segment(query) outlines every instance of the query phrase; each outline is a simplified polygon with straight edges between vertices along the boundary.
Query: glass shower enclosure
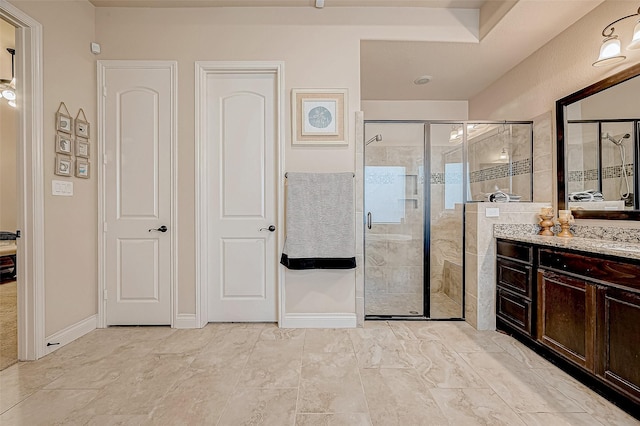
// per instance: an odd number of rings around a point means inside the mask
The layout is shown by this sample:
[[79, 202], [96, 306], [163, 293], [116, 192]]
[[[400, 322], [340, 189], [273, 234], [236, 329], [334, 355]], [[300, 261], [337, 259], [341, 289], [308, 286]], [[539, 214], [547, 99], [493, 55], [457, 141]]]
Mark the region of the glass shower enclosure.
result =
[[532, 201], [531, 175], [532, 169], [532, 123], [499, 122], [365, 121], [364, 182], [365, 317], [369, 319], [465, 319], [464, 259], [465, 255], [465, 202], [487, 201], [494, 193], [508, 194], [510, 201]]

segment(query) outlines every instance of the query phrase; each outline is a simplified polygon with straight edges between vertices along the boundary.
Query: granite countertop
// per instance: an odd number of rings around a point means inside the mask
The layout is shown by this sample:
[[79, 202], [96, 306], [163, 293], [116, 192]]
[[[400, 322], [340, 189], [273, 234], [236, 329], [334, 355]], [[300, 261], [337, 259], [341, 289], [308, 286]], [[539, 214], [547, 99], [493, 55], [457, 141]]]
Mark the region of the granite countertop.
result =
[[[575, 250], [589, 253], [609, 255], [640, 260], [640, 243], [608, 240], [602, 239], [577, 237], [569, 238], [565, 238], [553, 236], [542, 236], [535, 233], [531, 233], [527, 226], [524, 227], [520, 226], [520, 232], [513, 232], [516, 230], [503, 227], [494, 226], [494, 237], [523, 242], [544, 246]], [[536, 225], [531, 225], [534, 230]]]

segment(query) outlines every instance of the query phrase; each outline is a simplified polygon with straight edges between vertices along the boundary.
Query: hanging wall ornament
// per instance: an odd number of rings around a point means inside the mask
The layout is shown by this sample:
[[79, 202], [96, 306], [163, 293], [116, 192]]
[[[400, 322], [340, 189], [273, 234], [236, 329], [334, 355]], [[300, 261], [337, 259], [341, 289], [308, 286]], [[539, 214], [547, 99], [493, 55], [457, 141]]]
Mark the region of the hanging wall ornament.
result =
[[81, 107], [76, 116], [75, 121], [75, 136], [86, 139], [90, 138], [90, 124], [87, 120], [86, 115]]
[[72, 126], [73, 120], [64, 102], [61, 102], [57, 111], [56, 112], [56, 130], [68, 134], [72, 134]]

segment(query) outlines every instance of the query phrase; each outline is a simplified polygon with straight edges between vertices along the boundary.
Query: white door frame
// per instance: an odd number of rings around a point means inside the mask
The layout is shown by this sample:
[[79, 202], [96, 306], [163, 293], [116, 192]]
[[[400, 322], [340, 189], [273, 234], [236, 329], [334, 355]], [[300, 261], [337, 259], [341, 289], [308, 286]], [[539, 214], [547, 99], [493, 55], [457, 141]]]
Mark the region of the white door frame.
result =
[[[195, 66], [195, 167], [196, 225], [195, 229], [196, 245], [196, 325], [203, 328], [208, 322], [208, 296], [210, 255], [208, 245], [210, 237], [208, 221], [211, 216], [208, 206], [210, 168], [207, 167], [208, 149], [207, 145], [206, 90], [207, 75], [225, 73], [244, 73], [267, 72], [274, 73], [276, 78], [276, 113], [279, 119], [275, 127], [277, 132], [276, 139], [276, 187], [277, 247], [278, 253], [282, 252], [284, 237], [284, 131], [284, 101], [285, 97], [284, 78], [284, 61], [240, 61], [236, 62], [216, 61], [196, 61]], [[282, 324], [284, 313], [284, 274], [281, 267], [278, 263], [276, 270], [278, 324]]]
[[186, 328], [193, 328], [192, 321], [186, 320], [178, 314], [178, 278], [177, 245], [178, 237], [177, 190], [178, 186], [177, 143], [177, 61], [145, 61], [123, 60], [98, 60], [97, 65], [98, 128], [98, 194], [98, 324], [98, 328], [103, 328], [107, 326], [105, 293], [106, 289], [106, 240], [105, 236], [106, 218], [106, 173], [105, 134], [106, 112], [106, 91], [105, 87], [106, 71], [110, 69], [169, 69], [171, 74], [171, 115], [170, 146], [171, 164], [170, 171], [171, 177], [170, 200], [170, 241], [171, 271], [170, 275], [171, 291], [171, 327]]
[[18, 160], [17, 175], [18, 193], [18, 227], [23, 235], [18, 242], [18, 347], [18, 359], [23, 360], [35, 360], [45, 355], [45, 329], [44, 216], [43, 125], [42, 25], [5, 0], [0, 0], [0, 17], [16, 27], [16, 76], [21, 86], [18, 93], [19, 124], [17, 146]]

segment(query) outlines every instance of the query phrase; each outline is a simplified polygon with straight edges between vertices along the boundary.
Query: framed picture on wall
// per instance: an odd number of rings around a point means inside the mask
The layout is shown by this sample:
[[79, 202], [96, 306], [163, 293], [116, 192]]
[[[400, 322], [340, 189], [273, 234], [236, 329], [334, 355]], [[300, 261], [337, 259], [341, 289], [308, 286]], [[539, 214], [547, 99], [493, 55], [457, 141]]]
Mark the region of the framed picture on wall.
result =
[[89, 158], [90, 154], [90, 148], [89, 141], [85, 139], [79, 138], [76, 139], [75, 149], [75, 153], [76, 157], [87, 158]]
[[56, 153], [70, 155], [72, 154], [72, 149], [73, 143], [70, 135], [63, 133], [58, 133], [56, 136]]
[[89, 179], [90, 175], [90, 163], [87, 159], [77, 159], [76, 162], [76, 169], [75, 176], [79, 178]]
[[71, 157], [66, 155], [58, 154], [57, 153], [55, 161], [55, 167], [54, 174], [61, 176], [72, 176], [72, 169], [73, 161]]
[[348, 117], [348, 89], [292, 89], [292, 145], [348, 145], [348, 133], [347, 129]]
[[61, 112], [56, 112], [56, 130], [63, 133], [72, 134], [72, 124], [73, 120], [70, 116], [65, 114]]
[[90, 124], [87, 122], [82, 120], [76, 119], [75, 122], [75, 133], [76, 137], [80, 137], [83, 138], [88, 139], [90, 135]]

